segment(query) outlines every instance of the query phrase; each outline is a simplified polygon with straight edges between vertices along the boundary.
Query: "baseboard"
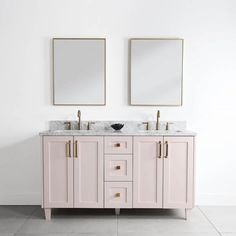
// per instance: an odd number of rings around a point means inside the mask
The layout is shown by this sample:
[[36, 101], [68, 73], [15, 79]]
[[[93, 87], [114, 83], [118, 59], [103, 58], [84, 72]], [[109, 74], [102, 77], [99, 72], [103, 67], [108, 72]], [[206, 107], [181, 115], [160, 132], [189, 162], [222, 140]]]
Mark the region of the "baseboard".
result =
[[[9, 194], [0, 194], [0, 205], [41, 205], [41, 193], [36, 192], [34, 193], [29, 193]], [[197, 194], [196, 199], [196, 205], [236, 205], [236, 194]]]
[[0, 194], [0, 205], [41, 205], [41, 193], [40, 193], [34, 192], [36, 193], [28, 193], [10, 194]]
[[224, 206], [231, 205], [236, 205], [236, 194], [198, 194], [196, 197], [196, 204], [199, 205], [220, 205]]

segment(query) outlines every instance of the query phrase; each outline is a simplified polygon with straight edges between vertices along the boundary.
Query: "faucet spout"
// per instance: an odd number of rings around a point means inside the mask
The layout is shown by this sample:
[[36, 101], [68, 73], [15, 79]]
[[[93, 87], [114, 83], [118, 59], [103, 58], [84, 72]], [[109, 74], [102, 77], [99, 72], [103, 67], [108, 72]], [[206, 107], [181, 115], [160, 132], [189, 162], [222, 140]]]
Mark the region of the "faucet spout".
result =
[[78, 121], [78, 130], [82, 129], [81, 128], [81, 112], [79, 109], [77, 113]]
[[156, 130], [159, 130], [160, 128], [160, 112], [158, 109], [157, 113], [157, 117], [156, 126]]

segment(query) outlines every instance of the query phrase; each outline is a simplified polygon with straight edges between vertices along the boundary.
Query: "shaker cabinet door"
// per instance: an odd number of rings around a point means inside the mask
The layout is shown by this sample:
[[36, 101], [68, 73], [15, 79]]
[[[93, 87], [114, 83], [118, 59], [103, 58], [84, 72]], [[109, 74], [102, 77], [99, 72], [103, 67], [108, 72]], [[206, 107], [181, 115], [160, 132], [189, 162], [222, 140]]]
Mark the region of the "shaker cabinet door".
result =
[[72, 153], [73, 137], [67, 136], [45, 136], [43, 139], [43, 162], [44, 170], [43, 168], [44, 182], [44, 191], [43, 195], [44, 199], [43, 208], [62, 208], [73, 207], [73, 157]]
[[164, 181], [163, 208], [193, 208], [193, 189], [194, 185], [193, 181], [194, 175], [194, 137], [164, 137]]
[[75, 136], [74, 139], [74, 207], [83, 208], [103, 208], [103, 137], [95, 136]]
[[162, 208], [162, 190], [163, 160], [162, 156], [163, 146], [163, 137], [134, 137], [134, 142], [133, 173], [133, 208]]

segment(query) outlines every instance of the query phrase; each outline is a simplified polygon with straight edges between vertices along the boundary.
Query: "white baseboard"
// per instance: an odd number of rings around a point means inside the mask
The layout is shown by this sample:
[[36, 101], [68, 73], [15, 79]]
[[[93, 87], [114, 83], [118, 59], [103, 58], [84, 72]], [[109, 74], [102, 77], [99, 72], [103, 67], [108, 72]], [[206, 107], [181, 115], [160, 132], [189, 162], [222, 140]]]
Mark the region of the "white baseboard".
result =
[[41, 193], [28, 193], [10, 194], [6, 194], [0, 193], [0, 205], [41, 205]]
[[[0, 193], [0, 205], [41, 205], [41, 193], [36, 192], [34, 193], [29, 193], [8, 194], [6, 194]], [[196, 205], [226, 205], [224, 206], [231, 205], [236, 205], [236, 194], [197, 194], [196, 197]]]
[[236, 194], [197, 194], [196, 199], [196, 204], [199, 205], [220, 205], [224, 206], [231, 205], [236, 205]]

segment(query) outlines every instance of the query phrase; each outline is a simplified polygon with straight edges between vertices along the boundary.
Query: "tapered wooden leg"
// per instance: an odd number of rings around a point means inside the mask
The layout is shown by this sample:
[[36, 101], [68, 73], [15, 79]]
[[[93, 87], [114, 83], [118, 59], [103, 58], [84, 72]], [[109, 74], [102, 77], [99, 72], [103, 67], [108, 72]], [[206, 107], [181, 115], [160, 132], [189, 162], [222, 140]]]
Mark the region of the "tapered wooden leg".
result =
[[187, 220], [188, 214], [188, 210], [186, 208], [185, 210], [185, 220]]
[[44, 208], [45, 215], [45, 219], [49, 221], [50, 219], [51, 221], [51, 208]]
[[120, 208], [115, 208], [115, 214], [118, 215], [120, 214]]

